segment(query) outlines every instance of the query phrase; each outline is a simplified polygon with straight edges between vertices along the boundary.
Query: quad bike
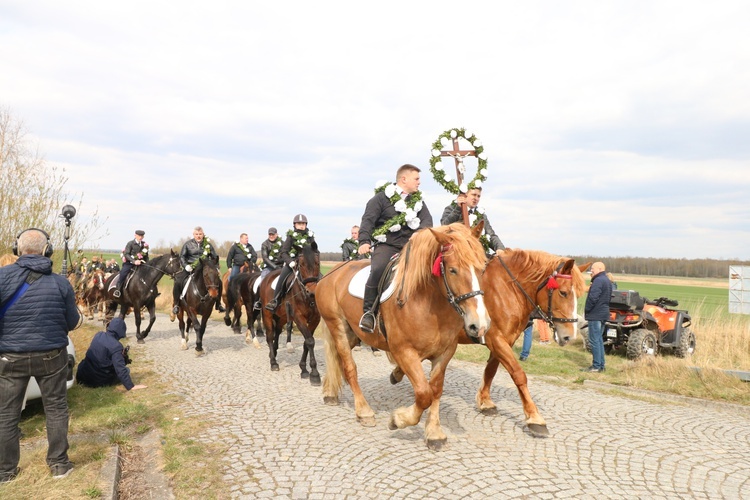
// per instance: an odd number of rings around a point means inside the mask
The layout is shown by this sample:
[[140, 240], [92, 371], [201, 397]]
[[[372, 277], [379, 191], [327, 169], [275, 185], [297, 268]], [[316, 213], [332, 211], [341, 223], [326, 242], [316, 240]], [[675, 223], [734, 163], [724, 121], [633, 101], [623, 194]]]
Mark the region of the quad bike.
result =
[[[603, 327], [603, 339], [606, 354], [625, 347], [626, 357], [632, 360], [638, 359], [643, 355], [655, 355], [663, 350], [670, 350], [676, 356], [682, 358], [692, 355], [696, 347], [696, 338], [691, 329], [691, 317], [687, 311], [672, 308], [679, 306], [677, 301], [662, 297], [652, 301], [640, 296], [637, 291], [622, 291], [614, 290], [610, 302], [610, 317]], [[587, 351], [592, 351], [587, 336], [585, 342]]]

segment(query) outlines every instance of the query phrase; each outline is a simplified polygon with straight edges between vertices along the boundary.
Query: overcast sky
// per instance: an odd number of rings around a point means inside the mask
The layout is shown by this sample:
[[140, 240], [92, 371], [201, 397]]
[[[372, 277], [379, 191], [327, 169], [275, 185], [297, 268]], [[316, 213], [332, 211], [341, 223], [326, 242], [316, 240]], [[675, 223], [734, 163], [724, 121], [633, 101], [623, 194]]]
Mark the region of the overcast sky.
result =
[[445, 129], [470, 128], [484, 144], [489, 166], [482, 202], [496, 231], [507, 246], [576, 255], [750, 259], [750, 1], [554, 1], [202, 2], [0, 1], [0, 104], [25, 123], [48, 163], [66, 168], [69, 191], [85, 195], [80, 220], [96, 209], [107, 219], [109, 235], [83, 245], [119, 249], [141, 228], [151, 244], [178, 242], [200, 224], [214, 241], [234, 240], [245, 231], [258, 249], [270, 225], [286, 231], [296, 213], [305, 213], [323, 251], [335, 251], [360, 217], [378, 179], [395, 179], [395, 169], [406, 162], [422, 167], [422, 192], [436, 222], [452, 198], [429, 174], [430, 145]]

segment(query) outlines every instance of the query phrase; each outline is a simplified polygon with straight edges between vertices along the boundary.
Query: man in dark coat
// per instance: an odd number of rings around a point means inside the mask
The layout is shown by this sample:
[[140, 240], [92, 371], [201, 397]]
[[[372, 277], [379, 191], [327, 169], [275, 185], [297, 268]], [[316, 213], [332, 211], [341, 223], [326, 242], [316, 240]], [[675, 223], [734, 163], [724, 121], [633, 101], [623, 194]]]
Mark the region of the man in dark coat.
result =
[[591, 366], [581, 370], [588, 372], [603, 372], [605, 368], [605, 361], [603, 339], [603, 325], [609, 318], [609, 304], [612, 292], [612, 285], [605, 272], [605, 265], [601, 262], [595, 262], [591, 268], [591, 283], [585, 305], [585, 318], [588, 323], [588, 337], [593, 357], [593, 362]]
[[283, 265], [284, 262], [281, 256], [281, 247], [283, 243], [279, 239], [277, 229], [274, 227], [270, 227], [268, 231], [268, 239], [263, 242], [261, 246], [262, 266], [262, 272], [261, 276], [264, 277], [271, 271]]
[[28, 229], [19, 235], [14, 246], [14, 253], [20, 254], [20, 258], [13, 264], [0, 268], [0, 330], [0, 483], [13, 480], [17, 476], [20, 456], [20, 435], [19, 426], [22, 405], [30, 377], [35, 377], [42, 395], [46, 421], [48, 448], [46, 461], [54, 478], [66, 477], [74, 468], [68, 457], [68, 430], [69, 418], [67, 401], [68, 345], [68, 332], [76, 327], [80, 317], [76, 306], [74, 290], [66, 278], [52, 272], [52, 248], [46, 233], [38, 229]]
[[482, 208], [478, 206], [482, 192], [482, 188], [471, 188], [466, 194], [460, 193], [457, 199], [445, 208], [441, 218], [441, 225], [447, 225], [456, 222], [463, 222], [461, 204], [466, 203], [468, 211], [469, 225], [473, 227], [483, 220], [484, 222], [483, 239], [487, 240], [482, 242], [485, 246], [488, 257], [505, 248], [499, 237], [495, 232]]
[[[181, 249], [180, 254], [180, 261], [183, 269], [175, 274], [173, 288], [173, 308], [170, 314], [170, 320], [174, 321], [177, 313], [179, 313], [179, 307], [180, 299], [188, 277], [194, 270], [198, 262], [201, 258], [218, 260], [218, 255], [210, 241], [206, 238], [202, 227], [198, 226], [193, 229], [193, 238], [186, 242]], [[215, 306], [218, 311], [226, 312], [218, 299]]]
[[257, 254], [252, 245], [247, 242], [249, 238], [247, 233], [242, 233], [238, 241], [233, 244], [228, 253], [226, 261], [228, 269], [232, 269], [229, 277], [230, 281], [240, 272], [240, 268], [246, 263], [249, 265], [251, 270], [256, 266]]
[[120, 342], [126, 335], [126, 323], [120, 318], [113, 318], [107, 327], [106, 331], [100, 331], [93, 338], [84, 358], [78, 366], [76, 378], [77, 382], [88, 387], [100, 387], [122, 383], [126, 390], [136, 390], [146, 388], [147, 386], [134, 384], [130, 376], [130, 371], [126, 364], [123, 346]]
[[353, 226], [351, 229], [351, 238], [345, 239], [341, 246], [342, 250], [342, 261], [357, 260], [366, 257], [359, 255], [358, 251], [359, 243], [359, 226]]
[[[372, 252], [370, 271], [364, 295], [363, 315], [358, 326], [366, 333], [373, 333], [375, 325], [374, 304], [377, 294], [377, 288], [382, 275], [391, 257], [399, 252], [416, 230], [433, 226], [432, 217], [426, 205], [420, 200], [415, 203], [413, 209], [416, 214], [416, 219], [412, 219], [407, 223], [401, 224], [397, 231], [391, 231], [388, 227], [384, 233], [374, 237], [373, 233], [378, 232], [385, 223], [404, 211], [396, 209], [396, 204], [403, 209], [413, 202], [412, 196], [418, 193], [420, 182], [420, 169], [410, 164], [405, 164], [398, 169], [395, 183], [388, 186], [369, 200], [361, 221], [359, 233], [359, 254], [363, 255]], [[397, 195], [400, 199], [394, 204], [393, 200]]]
[[289, 231], [287, 236], [281, 248], [281, 257], [284, 262], [284, 266], [279, 276], [273, 299], [264, 307], [270, 311], [275, 311], [283, 297], [286, 291], [283, 285], [293, 271], [296, 264], [295, 257], [302, 252], [303, 247], [310, 246], [317, 248], [314, 238], [314, 233], [307, 228], [308, 220], [304, 214], [297, 214], [293, 220], [293, 225], [294, 229]]
[[117, 288], [113, 293], [113, 297], [120, 297], [125, 282], [128, 275], [135, 266], [139, 266], [148, 261], [149, 257], [148, 252], [148, 244], [142, 240], [146, 233], [142, 230], [136, 230], [134, 239], [128, 242], [121, 254], [123, 265], [119, 273]]

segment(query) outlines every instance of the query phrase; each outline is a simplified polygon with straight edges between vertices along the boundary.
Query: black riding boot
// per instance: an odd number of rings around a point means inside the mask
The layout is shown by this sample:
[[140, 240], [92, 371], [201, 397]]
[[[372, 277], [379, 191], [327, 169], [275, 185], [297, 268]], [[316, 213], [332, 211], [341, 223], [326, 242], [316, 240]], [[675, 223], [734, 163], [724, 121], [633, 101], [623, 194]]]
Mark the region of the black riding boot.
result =
[[280, 302], [283, 298], [285, 291], [285, 283], [289, 275], [293, 273], [292, 268], [288, 266], [284, 266], [281, 272], [277, 283], [277, 287], [275, 291], [274, 298], [264, 307], [268, 310], [272, 312], [276, 310]]
[[359, 328], [366, 333], [373, 333], [375, 328], [376, 319], [374, 313], [374, 304], [377, 297], [378, 290], [374, 287], [366, 286], [365, 288], [363, 310], [364, 313], [359, 322]]

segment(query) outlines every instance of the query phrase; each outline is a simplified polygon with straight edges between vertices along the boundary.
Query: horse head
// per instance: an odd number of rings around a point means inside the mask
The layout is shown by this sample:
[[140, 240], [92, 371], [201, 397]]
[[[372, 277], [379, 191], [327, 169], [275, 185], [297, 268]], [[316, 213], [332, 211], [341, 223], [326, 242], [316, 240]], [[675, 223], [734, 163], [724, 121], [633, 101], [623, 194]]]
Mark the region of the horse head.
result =
[[484, 250], [479, 240], [482, 225], [472, 231], [461, 224], [455, 223], [448, 226], [443, 226], [415, 233], [402, 253], [405, 264], [398, 269], [394, 281], [399, 284], [401, 278], [398, 274], [403, 273], [403, 288], [398, 294], [406, 298], [420, 287], [435, 287], [449, 302], [462, 318], [466, 332], [473, 337], [483, 337], [490, 324], [490, 318], [485, 305], [481, 288], [483, 272], [486, 262]]
[[95, 286], [100, 290], [104, 290], [105, 276], [105, 272], [101, 269], [96, 269], [94, 273], [94, 278], [93, 276]]
[[166, 264], [164, 268], [163, 272], [173, 278], [175, 274], [181, 270], [182, 268], [180, 261], [179, 254], [170, 248], [170, 254]]
[[536, 295], [537, 303], [545, 315], [547, 322], [553, 325], [554, 339], [561, 346], [565, 346], [576, 332], [578, 318], [577, 313], [577, 299], [584, 291], [584, 280], [580, 268], [575, 265], [574, 259], [561, 259], [555, 268], [538, 287]]
[[299, 271], [299, 275], [306, 288], [313, 294], [315, 286], [320, 276], [320, 253], [319, 255], [317, 244], [313, 241], [311, 245], [307, 245], [303, 247], [297, 258], [297, 267]]
[[218, 257], [216, 258], [211, 258], [201, 261], [202, 263], [199, 270], [202, 276], [204, 285], [207, 289], [210, 296], [215, 299], [219, 299], [219, 292], [221, 285], [221, 275], [218, 262]]

